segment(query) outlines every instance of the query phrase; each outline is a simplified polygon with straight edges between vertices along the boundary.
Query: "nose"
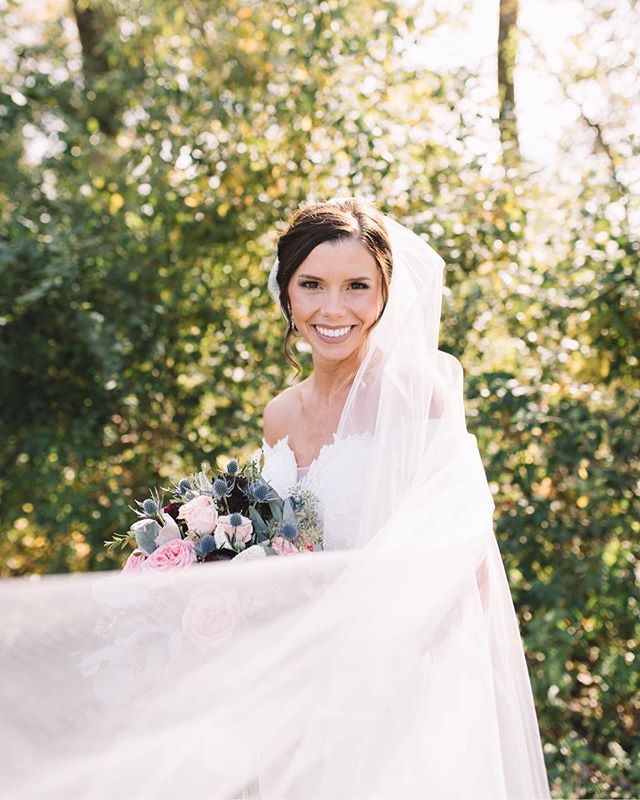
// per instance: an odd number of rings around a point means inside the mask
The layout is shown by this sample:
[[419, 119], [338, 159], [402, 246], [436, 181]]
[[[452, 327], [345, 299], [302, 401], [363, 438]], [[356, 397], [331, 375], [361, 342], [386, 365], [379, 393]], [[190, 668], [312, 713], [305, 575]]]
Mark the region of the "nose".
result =
[[329, 318], [333, 317], [338, 318], [343, 315], [345, 306], [344, 299], [339, 289], [328, 290], [324, 295], [322, 306], [323, 314]]

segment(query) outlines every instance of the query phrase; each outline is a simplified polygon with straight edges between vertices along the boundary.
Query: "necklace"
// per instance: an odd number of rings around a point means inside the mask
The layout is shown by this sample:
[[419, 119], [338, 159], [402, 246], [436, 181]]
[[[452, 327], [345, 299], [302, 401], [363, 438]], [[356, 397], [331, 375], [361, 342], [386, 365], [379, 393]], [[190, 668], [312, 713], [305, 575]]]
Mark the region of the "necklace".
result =
[[[330, 406], [328, 411], [318, 415], [311, 413], [304, 396], [304, 392], [300, 392], [299, 397], [300, 404], [303, 415], [307, 422], [312, 434], [312, 438], [320, 438], [325, 444], [327, 429], [327, 420], [332, 421], [330, 427], [332, 433], [336, 430], [346, 398], [340, 403], [340, 413], [336, 416], [335, 412]], [[342, 394], [343, 387], [339, 387], [333, 395]], [[346, 386], [348, 392], [349, 382]]]

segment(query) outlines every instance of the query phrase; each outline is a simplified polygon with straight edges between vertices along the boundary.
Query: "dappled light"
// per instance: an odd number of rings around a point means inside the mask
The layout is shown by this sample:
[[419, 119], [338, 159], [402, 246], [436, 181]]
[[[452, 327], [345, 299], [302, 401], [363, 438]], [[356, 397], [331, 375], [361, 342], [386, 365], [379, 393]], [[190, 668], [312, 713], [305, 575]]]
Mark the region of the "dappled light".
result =
[[[265, 289], [277, 236], [298, 204], [341, 194], [364, 196], [426, 238], [446, 262], [440, 348], [459, 357], [465, 371], [467, 427], [476, 436], [496, 506], [496, 531], [522, 630], [554, 797], [635, 797], [640, 792], [638, 646], [640, 392], [638, 387], [640, 214], [639, 7], [630, 0], [576, 0], [554, 28], [550, 2], [521, 1], [519, 30], [505, 28], [506, 81], [515, 82], [515, 107], [496, 77], [498, 5], [346, 0], [262, 3], [153, 0], [29, 4], [0, 0], [6, 32], [0, 69], [0, 345], [2, 418], [0, 575], [115, 569], [123, 559], [102, 543], [127, 526], [134, 497], [223, 454], [245, 460], [260, 445], [262, 409], [293, 375], [283, 357], [284, 320]], [[312, 366], [307, 346], [298, 347], [305, 372]]]

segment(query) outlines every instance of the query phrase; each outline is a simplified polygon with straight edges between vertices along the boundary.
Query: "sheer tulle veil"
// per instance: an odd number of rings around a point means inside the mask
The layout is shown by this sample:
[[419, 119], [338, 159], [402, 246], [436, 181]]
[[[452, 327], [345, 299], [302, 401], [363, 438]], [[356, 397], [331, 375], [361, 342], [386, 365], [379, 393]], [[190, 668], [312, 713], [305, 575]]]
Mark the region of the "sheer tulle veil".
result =
[[444, 262], [422, 238], [388, 216], [383, 217], [392, 243], [393, 270], [388, 301], [351, 387], [335, 436], [339, 439], [366, 432], [373, 437], [364, 508], [353, 524], [353, 549], [240, 562], [216, 562], [170, 573], [124, 575], [107, 573], [6, 580], [0, 583], [2, 654], [0, 735], [3, 743], [0, 797], [183, 798], [549, 798], [549, 792], [535, 710], [518, 624], [493, 527], [493, 504], [475, 437], [466, 430], [461, 364], [438, 348]]

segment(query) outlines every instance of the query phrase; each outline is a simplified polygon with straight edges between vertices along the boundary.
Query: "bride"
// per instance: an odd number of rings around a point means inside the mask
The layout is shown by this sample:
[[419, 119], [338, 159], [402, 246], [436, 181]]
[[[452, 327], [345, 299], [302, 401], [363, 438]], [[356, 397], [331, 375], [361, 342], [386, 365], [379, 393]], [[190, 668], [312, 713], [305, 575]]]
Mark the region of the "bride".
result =
[[491, 520], [494, 508], [474, 436], [466, 432], [460, 363], [437, 349], [443, 260], [418, 236], [362, 199], [347, 198], [299, 209], [281, 240], [268, 285], [287, 321], [286, 352], [291, 359], [290, 337], [300, 335], [311, 345], [313, 373], [272, 400], [264, 412], [263, 474], [281, 494], [296, 483], [319, 497], [325, 551], [297, 553], [292, 557], [216, 562], [165, 574], [81, 575], [5, 581], [0, 585], [2, 660], [0, 733], [3, 743], [1, 797], [192, 798], [549, 798], [549, 792], [534, 706], [518, 625]]
[[381, 214], [360, 200], [304, 207], [297, 213], [278, 245], [278, 256], [269, 280], [270, 291], [280, 306], [287, 322], [285, 353], [296, 366], [290, 348], [290, 337], [295, 331], [311, 345], [313, 372], [309, 377], [275, 397], [264, 409], [264, 450], [266, 458], [263, 473], [280, 494], [286, 494], [290, 485], [297, 482], [321, 497], [329, 520], [325, 520], [325, 549], [349, 547], [357, 543], [349, 540], [356, 531], [352, 521], [359, 515], [364, 487], [366, 449], [370, 446], [370, 436], [345, 437], [333, 442], [354, 376], [363, 360], [369, 335], [382, 315], [388, 296], [392, 270], [391, 247]]

